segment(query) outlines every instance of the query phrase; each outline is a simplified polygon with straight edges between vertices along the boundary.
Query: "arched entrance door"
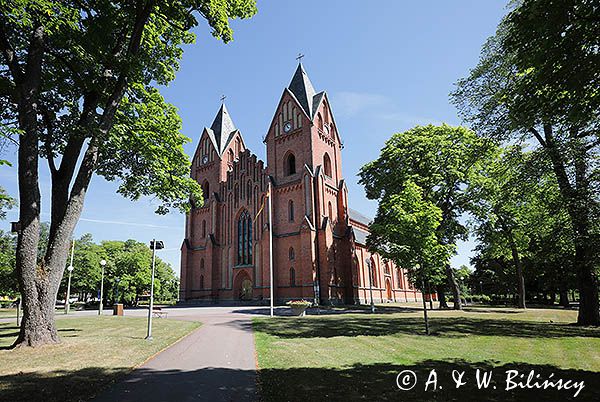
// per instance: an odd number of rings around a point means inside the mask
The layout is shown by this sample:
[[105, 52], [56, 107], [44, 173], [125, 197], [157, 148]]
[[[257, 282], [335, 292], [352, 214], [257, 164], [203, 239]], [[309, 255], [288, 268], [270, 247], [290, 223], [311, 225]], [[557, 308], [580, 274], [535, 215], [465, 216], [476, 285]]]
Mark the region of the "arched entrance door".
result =
[[235, 281], [235, 295], [238, 300], [252, 300], [253, 292], [253, 284], [248, 273], [244, 271], [240, 271], [237, 275]]
[[392, 294], [391, 283], [390, 279], [386, 279], [385, 284], [387, 299], [388, 301], [392, 301], [393, 299]]

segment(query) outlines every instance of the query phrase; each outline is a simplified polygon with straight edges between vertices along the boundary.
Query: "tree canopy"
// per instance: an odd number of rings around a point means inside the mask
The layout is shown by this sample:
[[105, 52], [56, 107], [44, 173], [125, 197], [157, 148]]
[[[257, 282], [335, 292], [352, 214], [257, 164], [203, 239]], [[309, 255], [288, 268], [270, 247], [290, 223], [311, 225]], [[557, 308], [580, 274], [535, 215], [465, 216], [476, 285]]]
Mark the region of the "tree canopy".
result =
[[[440, 126], [419, 126], [404, 132], [395, 134], [386, 143], [378, 159], [363, 166], [359, 174], [361, 183], [365, 187], [367, 198], [379, 200], [379, 208], [375, 218], [370, 240], [378, 251], [385, 252], [382, 239], [400, 243], [389, 243], [386, 247], [391, 249], [393, 244], [400, 246], [407, 246], [401, 236], [392, 237], [398, 229], [394, 229], [394, 220], [411, 219], [416, 222], [426, 213], [432, 214], [431, 220], [439, 214], [439, 220], [435, 225], [435, 237], [436, 247], [426, 247], [431, 249], [431, 256], [436, 255], [429, 263], [438, 268], [438, 274], [431, 279], [440, 277], [439, 269], [445, 272], [454, 295], [455, 307], [460, 308], [459, 288], [448, 260], [456, 247], [456, 241], [466, 239], [467, 228], [460, 218], [469, 204], [469, 200], [465, 193], [466, 185], [470, 173], [487, 149], [487, 144], [468, 129], [461, 127], [454, 127], [444, 124]], [[423, 221], [423, 227], [426, 238], [414, 239], [422, 248], [425, 243], [434, 241], [429, 232], [434, 221]], [[410, 225], [405, 225], [407, 239], [412, 237]], [[424, 253], [423, 258], [427, 260], [428, 256]]]
[[503, 142], [522, 141], [539, 149], [550, 161], [561, 198], [569, 217], [574, 251], [573, 268], [577, 275], [581, 297], [578, 323], [584, 325], [600, 325], [600, 312], [598, 294], [597, 251], [600, 247], [600, 239], [597, 222], [600, 209], [600, 166], [599, 162], [600, 82], [600, 9], [593, 0], [525, 0], [514, 3], [514, 7], [501, 22], [496, 32], [483, 47], [480, 60], [467, 77], [458, 81], [457, 89], [451, 96], [464, 119], [479, 136]]
[[[251, 17], [256, 11], [255, 0], [191, 0], [172, 2], [145, 0], [129, 2], [23, 0], [0, 0], [0, 51], [3, 67], [0, 71], [1, 134], [18, 142], [19, 212], [20, 231], [18, 235], [16, 258], [17, 274], [24, 301], [24, 314], [20, 334], [15, 345], [35, 346], [59, 341], [53, 317], [53, 306], [65, 265], [71, 236], [82, 211], [85, 198], [92, 176], [97, 173], [109, 180], [119, 180], [119, 193], [134, 200], [151, 194], [161, 203], [156, 212], [165, 213], [172, 208], [188, 211], [191, 199], [202, 203], [201, 187], [189, 176], [190, 164], [182, 145], [190, 140], [180, 133], [181, 123], [174, 106], [166, 103], [158, 88], [173, 80], [183, 53], [183, 46], [194, 42], [195, 36], [190, 30], [199, 24], [199, 17], [207, 21], [215, 38], [228, 42], [233, 39], [229, 19]], [[52, 181], [49, 238], [41, 263], [38, 254], [41, 196], [39, 188], [39, 157], [46, 158]]]

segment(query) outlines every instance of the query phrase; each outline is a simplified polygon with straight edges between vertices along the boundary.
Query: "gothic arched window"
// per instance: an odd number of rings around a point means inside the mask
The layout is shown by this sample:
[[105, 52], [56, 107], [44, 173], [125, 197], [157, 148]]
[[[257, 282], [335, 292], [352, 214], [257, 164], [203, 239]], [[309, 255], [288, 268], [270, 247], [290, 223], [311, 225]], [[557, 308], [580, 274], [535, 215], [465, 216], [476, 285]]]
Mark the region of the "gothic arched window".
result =
[[238, 220], [238, 260], [237, 258], [238, 265], [245, 265], [252, 264], [252, 220], [250, 215], [248, 211], [244, 211], [240, 216]]
[[329, 156], [328, 153], [325, 153], [323, 159], [324, 172], [326, 176], [331, 177], [332, 177], [332, 170], [331, 161]]
[[289, 250], [289, 258], [290, 260], [294, 260], [295, 258], [295, 251], [293, 247], [290, 247]]
[[204, 277], [202, 274], [200, 277], [200, 289], [204, 289]]
[[288, 207], [288, 217], [290, 222], [294, 221], [294, 204], [292, 200], [289, 200]]
[[296, 173], [296, 163], [294, 154], [290, 152], [287, 156], [285, 160], [285, 171], [286, 175], [292, 175]]
[[328, 202], [328, 216], [330, 221], [333, 221], [333, 210], [331, 202]]
[[206, 236], [206, 220], [203, 220], [202, 223], [202, 238], [205, 238]]
[[295, 270], [292, 266], [290, 269], [290, 286], [292, 286], [292, 287], [296, 285]]
[[204, 268], [204, 259], [202, 258], [200, 262], [200, 269], [203, 270]]
[[210, 188], [209, 183], [206, 179], [202, 185], [202, 188], [204, 201], [207, 201], [209, 198], [209, 190]]
[[317, 125], [318, 127], [322, 132], [323, 128], [323, 119], [320, 113], [318, 113], [317, 116]]

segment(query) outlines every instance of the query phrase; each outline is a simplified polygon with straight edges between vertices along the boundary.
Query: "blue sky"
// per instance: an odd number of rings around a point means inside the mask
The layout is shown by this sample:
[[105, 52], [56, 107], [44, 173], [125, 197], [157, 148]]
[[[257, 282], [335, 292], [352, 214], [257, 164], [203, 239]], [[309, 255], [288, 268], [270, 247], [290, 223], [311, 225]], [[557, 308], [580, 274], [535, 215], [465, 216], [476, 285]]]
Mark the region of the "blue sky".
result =
[[[316, 90], [327, 90], [344, 146], [342, 157], [343, 172], [348, 184], [350, 206], [373, 217], [377, 203], [366, 200], [362, 187], [357, 184], [357, 172], [363, 164], [376, 158], [383, 144], [392, 134], [421, 124], [446, 122], [455, 125], [460, 124], [455, 108], [449, 103], [448, 95], [457, 79], [464, 77], [477, 62], [481, 46], [493, 32], [506, 10], [506, 0], [439, 0], [366, 2], [357, 0], [299, 1], [286, 0], [258, 1], [258, 15], [249, 20], [233, 21], [234, 41], [226, 45], [212, 38], [204, 21], [198, 28], [196, 44], [186, 47], [180, 70], [175, 81], [161, 91], [167, 100], [177, 106], [183, 121], [183, 132], [192, 140], [186, 147], [186, 153], [192, 155], [204, 125], [209, 127], [220, 104], [219, 98], [225, 94], [227, 106], [236, 126], [241, 130], [247, 145], [259, 158], [265, 160], [265, 148], [262, 140], [284, 87], [288, 85], [297, 65], [295, 58], [299, 52], [304, 54], [303, 64]], [[184, 216], [178, 213], [161, 216], [154, 215], [155, 204], [150, 198], [134, 202], [115, 194], [116, 184], [95, 176], [87, 197], [84, 212], [76, 230], [76, 237], [88, 232], [93, 234], [95, 240], [133, 238], [146, 243], [154, 237], [164, 240], [166, 249], [159, 253], [179, 273], [179, 251], [184, 231]], [[17, 197], [16, 166], [0, 168], [0, 183], [12, 196]], [[42, 220], [48, 220], [49, 176], [45, 162], [40, 173], [43, 198]], [[474, 242], [460, 243], [453, 265], [468, 264]], [[8, 230], [10, 221], [17, 220], [17, 210], [9, 211], [8, 220], [0, 222], [0, 229]], [[15, 161], [15, 149], [9, 148], [3, 151], [3, 158]]]

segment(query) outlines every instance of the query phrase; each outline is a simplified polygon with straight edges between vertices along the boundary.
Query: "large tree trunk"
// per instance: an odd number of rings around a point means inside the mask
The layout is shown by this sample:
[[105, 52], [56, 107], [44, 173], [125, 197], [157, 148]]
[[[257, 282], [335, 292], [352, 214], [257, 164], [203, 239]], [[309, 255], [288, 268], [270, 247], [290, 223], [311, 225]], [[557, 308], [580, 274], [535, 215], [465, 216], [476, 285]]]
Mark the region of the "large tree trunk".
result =
[[522, 264], [517, 248], [511, 233], [508, 234], [513, 261], [515, 265], [516, 269], [517, 282], [518, 286], [518, 299], [517, 304], [518, 308], [525, 309], [526, 307], [526, 296], [525, 283]]
[[441, 285], [437, 285], [437, 289], [439, 305], [439, 309], [448, 309], [449, 307], [446, 300], [445, 291], [443, 284], [439, 284]]
[[454, 275], [454, 272], [448, 263], [446, 266], [446, 271], [448, 283], [452, 291], [453, 297], [453, 310], [462, 310], [462, 303], [459, 285]]
[[570, 307], [570, 303], [568, 297], [568, 291], [567, 286], [564, 282], [564, 281], [560, 284], [559, 293], [559, 303], [562, 307], [566, 307], [566, 308]]
[[543, 125], [544, 139], [534, 129], [532, 131], [540, 143], [547, 151], [553, 166], [561, 195], [567, 204], [567, 210], [573, 227], [575, 252], [574, 261], [574, 268], [576, 273], [580, 295], [580, 302], [577, 321], [577, 325], [600, 325], [600, 306], [598, 298], [598, 279], [593, 262], [593, 249], [594, 245], [590, 240], [589, 224], [591, 215], [589, 207], [593, 204], [590, 195], [587, 160], [589, 156], [586, 146], [578, 136], [578, 132], [572, 132], [570, 140], [574, 156], [575, 181], [574, 185], [570, 182], [565, 165], [565, 160], [554, 137], [552, 125]]

